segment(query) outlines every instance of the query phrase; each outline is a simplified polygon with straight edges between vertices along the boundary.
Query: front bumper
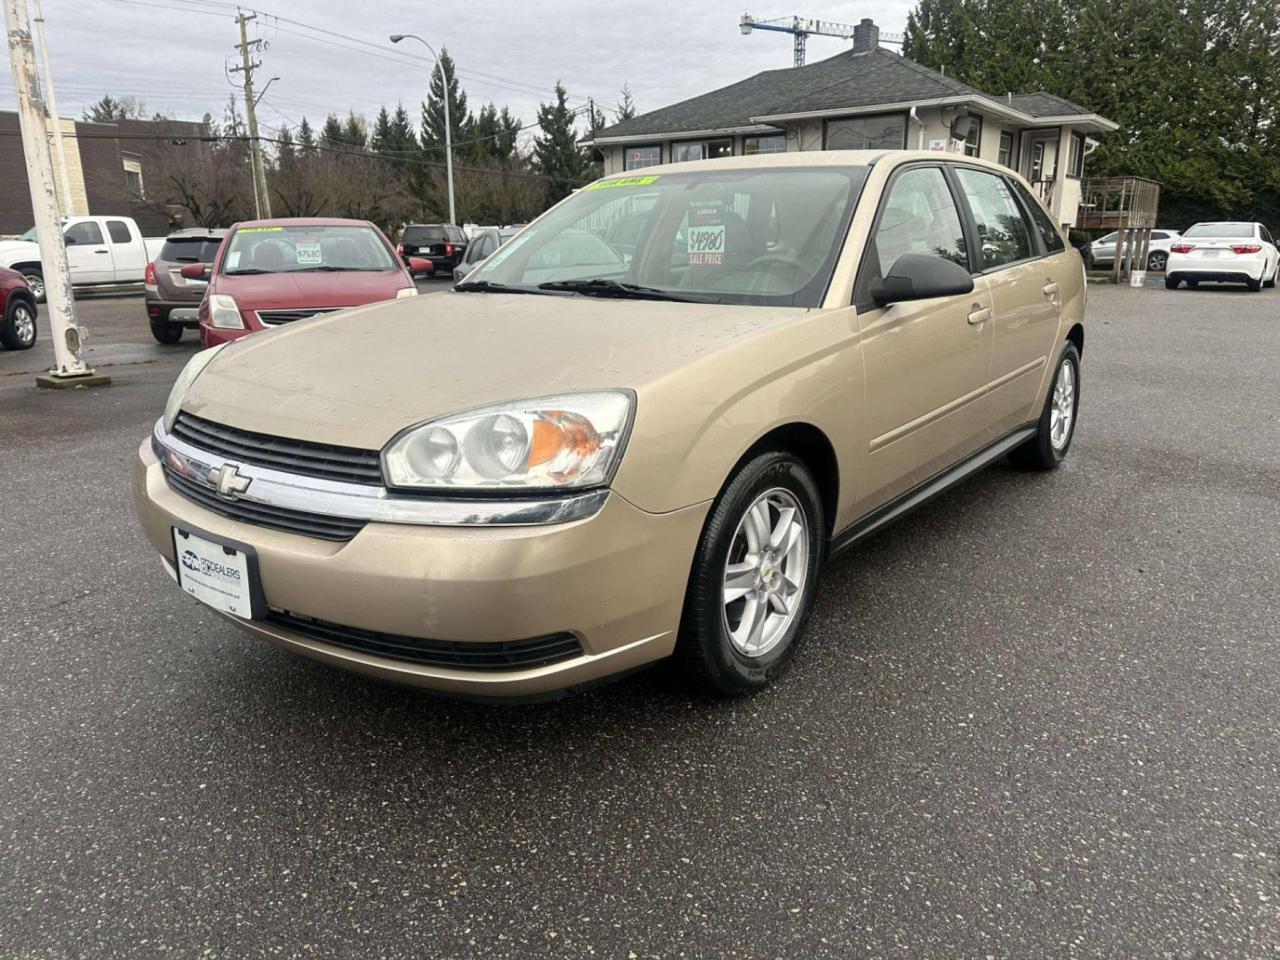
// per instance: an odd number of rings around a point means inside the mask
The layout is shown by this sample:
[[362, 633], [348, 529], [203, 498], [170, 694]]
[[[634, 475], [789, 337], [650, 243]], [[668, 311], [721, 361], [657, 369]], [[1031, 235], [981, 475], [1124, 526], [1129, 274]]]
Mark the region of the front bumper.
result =
[[372, 522], [347, 542], [326, 541], [240, 522], [199, 506], [171, 490], [148, 440], [139, 449], [133, 477], [134, 506], [146, 536], [173, 572], [172, 525], [237, 541], [254, 548], [267, 606], [334, 624], [397, 636], [460, 642], [493, 643], [571, 632], [581, 644], [581, 655], [552, 664], [516, 669], [458, 669], [408, 662], [326, 643], [269, 622], [227, 618], [249, 633], [332, 665], [388, 680], [464, 696], [535, 698], [592, 682], [661, 659], [673, 650], [691, 560], [709, 503], [658, 516], [639, 510], [614, 492], [595, 516], [567, 523], [530, 526], [434, 526]]

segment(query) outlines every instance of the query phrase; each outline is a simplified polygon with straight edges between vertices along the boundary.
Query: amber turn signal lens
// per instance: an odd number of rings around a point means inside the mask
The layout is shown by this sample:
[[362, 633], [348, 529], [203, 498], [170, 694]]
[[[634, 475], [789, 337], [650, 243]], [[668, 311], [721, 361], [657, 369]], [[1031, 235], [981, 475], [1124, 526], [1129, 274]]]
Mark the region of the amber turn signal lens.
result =
[[533, 423], [529, 462], [530, 467], [549, 462], [551, 476], [558, 480], [571, 479], [589, 463], [601, 445], [599, 435], [588, 420], [579, 414], [561, 411], [547, 411]]

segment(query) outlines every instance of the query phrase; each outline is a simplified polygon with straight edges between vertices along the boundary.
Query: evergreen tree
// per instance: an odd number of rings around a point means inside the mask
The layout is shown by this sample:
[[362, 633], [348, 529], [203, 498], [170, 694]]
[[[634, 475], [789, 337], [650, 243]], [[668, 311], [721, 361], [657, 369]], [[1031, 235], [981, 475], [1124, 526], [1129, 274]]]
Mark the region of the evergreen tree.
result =
[[630, 119], [637, 115], [637, 109], [631, 92], [628, 84], [624, 83], [621, 89], [621, 99], [617, 102], [616, 121], [619, 122]]
[[297, 138], [299, 156], [310, 157], [316, 155], [316, 138], [309, 122], [304, 115], [299, 124]]
[[342, 128], [342, 143], [347, 149], [362, 150], [366, 149], [368, 142], [367, 126], [364, 118], [355, 115], [353, 111], [349, 111], [349, 115]]
[[422, 107], [422, 124], [421, 145], [426, 158], [437, 161], [444, 161], [446, 135], [444, 98], [447, 88], [449, 100], [449, 117], [453, 141], [465, 139], [458, 134], [470, 126], [466, 95], [461, 89], [456, 78], [454, 61], [443, 47], [438, 61], [432, 72], [427, 101]]
[[342, 122], [331, 112], [327, 117], [321, 131], [319, 140], [321, 146], [328, 148], [341, 148], [344, 143], [344, 132]]
[[276, 137], [276, 150], [277, 162], [280, 168], [285, 168], [296, 162], [297, 154], [292, 134], [288, 126], [281, 126], [277, 132]]
[[541, 136], [534, 139], [533, 156], [535, 167], [547, 180], [548, 203], [555, 203], [591, 177], [590, 159], [578, 146], [573, 113], [566, 104], [566, 89], [558, 81], [555, 87], [556, 103], [539, 105], [538, 120]]
[[495, 142], [494, 155], [505, 163], [516, 159], [517, 153], [518, 140], [522, 127], [520, 120], [505, 105], [498, 115], [499, 134]]
[[377, 155], [385, 157], [388, 153], [388, 146], [392, 135], [391, 130], [391, 118], [385, 106], [383, 106], [376, 117], [369, 143], [371, 150]]
[[141, 119], [145, 113], [145, 107], [141, 100], [133, 97], [114, 98], [109, 95], [104, 95], [101, 99], [84, 111], [83, 118], [84, 122], [109, 123], [129, 119]]

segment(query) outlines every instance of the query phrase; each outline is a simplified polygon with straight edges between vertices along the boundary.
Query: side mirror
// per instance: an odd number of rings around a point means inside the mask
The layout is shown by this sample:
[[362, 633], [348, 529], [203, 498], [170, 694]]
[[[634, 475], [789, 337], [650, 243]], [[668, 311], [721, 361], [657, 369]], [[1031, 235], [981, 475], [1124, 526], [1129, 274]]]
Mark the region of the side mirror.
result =
[[408, 266], [411, 274], [432, 274], [434, 270], [434, 265], [429, 259], [410, 256], [408, 259]]
[[877, 305], [886, 306], [893, 303], [961, 295], [969, 293], [974, 289], [973, 279], [968, 270], [945, 258], [930, 254], [904, 254], [893, 265], [886, 276], [871, 283], [869, 294]]
[[195, 280], [208, 280], [211, 274], [211, 264], [194, 263], [185, 265], [180, 270], [180, 274], [184, 279]]

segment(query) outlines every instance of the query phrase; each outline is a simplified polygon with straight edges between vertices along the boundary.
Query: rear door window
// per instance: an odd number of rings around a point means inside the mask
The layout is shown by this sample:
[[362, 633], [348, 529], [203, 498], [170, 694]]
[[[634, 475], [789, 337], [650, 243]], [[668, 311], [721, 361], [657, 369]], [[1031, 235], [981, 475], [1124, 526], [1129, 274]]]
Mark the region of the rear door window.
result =
[[128, 243], [131, 239], [131, 235], [127, 224], [122, 221], [116, 220], [107, 221], [107, 227], [110, 238], [113, 243]]
[[998, 175], [968, 167], [959, 167], [955, 172], [972, 213], [980, 244], [980, 254], [983, 268], [988, 270], [1030, 258], [1033, 254], [1031, 235], [1028, 225], [1006, 182]]

